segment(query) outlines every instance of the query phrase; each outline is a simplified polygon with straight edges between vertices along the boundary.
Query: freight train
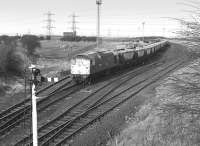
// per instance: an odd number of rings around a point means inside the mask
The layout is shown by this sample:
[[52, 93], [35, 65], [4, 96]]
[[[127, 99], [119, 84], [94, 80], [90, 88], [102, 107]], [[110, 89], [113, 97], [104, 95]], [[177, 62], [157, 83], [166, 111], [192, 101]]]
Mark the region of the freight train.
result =
[[92, 51], [87, 53], [79, 54], [72, 58], [70, 64], [71, 75], [73, 79], [77, 82], [88, 81], [90, 81], [96, 77], [100, 76], [100, 75], [109, 73], [113, 70], [123, 68], [121, 67], [131, 66], [142, 63], [149, 58], [165, 48], [165, 47], [170, 44], [166, 41], [161, 41], [143, 47], [137, 48], [133, 47], [129, 47], [111, 50]]

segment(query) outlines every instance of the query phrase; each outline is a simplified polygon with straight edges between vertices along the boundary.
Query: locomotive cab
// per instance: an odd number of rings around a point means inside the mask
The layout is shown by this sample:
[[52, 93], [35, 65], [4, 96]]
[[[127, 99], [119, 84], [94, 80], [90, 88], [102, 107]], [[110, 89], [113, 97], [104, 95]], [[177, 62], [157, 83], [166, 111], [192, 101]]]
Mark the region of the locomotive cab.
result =
[[70, 68], [71, 74], [73, 78], [76, 82], [81, 82], [87, 79], [90, 74], [90, 68], [91, 62], [89, 58], [85, 58], [84, 56], [79, 55], [77, 56], [72, 59], [70, 64], [71, 64]]

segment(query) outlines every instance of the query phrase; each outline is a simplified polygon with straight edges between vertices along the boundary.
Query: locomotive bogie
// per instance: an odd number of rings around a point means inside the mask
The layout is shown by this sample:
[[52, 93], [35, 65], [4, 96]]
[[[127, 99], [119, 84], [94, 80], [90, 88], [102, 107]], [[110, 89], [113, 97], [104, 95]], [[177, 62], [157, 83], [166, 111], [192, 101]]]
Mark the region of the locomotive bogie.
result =
[[73, 76], [72, 77], [75, 82], [79, 83], [85, 81], [89, 79], [89, 75], [79, 74], [73, 74]]

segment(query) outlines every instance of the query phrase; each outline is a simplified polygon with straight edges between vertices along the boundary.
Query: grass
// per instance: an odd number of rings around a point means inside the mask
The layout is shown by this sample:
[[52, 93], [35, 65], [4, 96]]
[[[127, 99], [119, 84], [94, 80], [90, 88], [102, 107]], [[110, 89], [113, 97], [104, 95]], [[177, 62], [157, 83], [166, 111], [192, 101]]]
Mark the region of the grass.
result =
[[96, 44], [93, 42], [64, 42], [57, 40], [53, 40], [49, 41], [41, 41], [41, 49], [38, 50], [38, 54], [42, 57], [50, 59], [70, 59], [74, 53], [72, 52], [76, 52], [78, 51], [83, 52], [86, 47]]
[[120, 135], [115, 137], [109, 142], [109, 146], [173, 146], [196, 146], [200, 145], [200, 101], [199, 97], [200, 93], [200, 66], [200, 59], [194, 62], [189, 66], [179, 70], [163, 81], [162, 85], [156, 88], [156, 96], [150, 101], [146, 102], [142, 107], [136, 114], [129, 118], [128, 127], [120, 133]]
[[48, 41], [41, 41], [41, 49], [40, 47], [37, 51], [37, 54], [39, 54], [39, 57], [37, 63], [38, 64], [42, 67], [42, 74], [46, 76], [60, 76], [60, 72], [65, 72], [70, 69], [69, 68], [70, 59], [75, 55], [92, 49], [95, 47], [95, 43], [93, 42], [64, 42], [57, 40], [52, 40]]

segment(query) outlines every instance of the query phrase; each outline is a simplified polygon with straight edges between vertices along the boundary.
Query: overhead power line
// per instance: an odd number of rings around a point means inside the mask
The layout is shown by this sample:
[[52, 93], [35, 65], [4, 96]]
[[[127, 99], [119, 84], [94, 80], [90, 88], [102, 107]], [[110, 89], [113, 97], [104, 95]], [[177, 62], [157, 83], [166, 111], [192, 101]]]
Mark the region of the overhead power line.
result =
[[46, 27], [48, 35], [49, 36], [53, 35], [52, 34], [52, 29], [55, 28], [53, 25], [54, 20], [52, 20], [52, 15], [56, 15], [54, 14], [49, 11], [49, 12], [44, 15], [47, 15], [47, 20], [45, 20], [47, 23]]
[[74, 13], [69, 17], [72, 17], [72, 21], [71, 22], [72, 26], [71, 29], [73, 33], [73, 37], [76, 37], [77, 29], [76, 22], [77, 24], [76, 17], [79, 17], [74, 14], [76, 13]]

